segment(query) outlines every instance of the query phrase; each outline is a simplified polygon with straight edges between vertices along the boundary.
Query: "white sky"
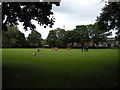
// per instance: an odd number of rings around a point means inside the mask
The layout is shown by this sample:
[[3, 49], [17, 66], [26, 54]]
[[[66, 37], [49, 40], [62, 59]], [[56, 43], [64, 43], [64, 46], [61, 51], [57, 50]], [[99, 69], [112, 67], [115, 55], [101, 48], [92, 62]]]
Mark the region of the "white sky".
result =
[[[39, 25], [38, 23], [37, 25], [37, 21], [32, 21], [36, 26], [36, 30], [41, 33], [43, 39], [46, 39], [47, 35], [48, 35], [49, 31], [55, 29], [59, 27], [59, 28], [63, 28], [64, 24], [65, 26], [65, 30], [73, 30], [76, 26], [77, 25], [84, 25], [91, 24], [95, 23], [96, 18], [101, 12], [101, 8], [105, 7], [103, 2], [101, 4], [101, 0], [61, 0], [60, 6], [59, 7], [54, 5], [53, 4], [53, 8], [52, 10], [54, 14], [55, 19], [56, 19], [54, 24], [53, 27], [54, 28], [48, 28], [50, 27], [44, 28], [44, 27]], [[27, 37], [31, 31], [32, 30], [25, 31], [22, 26], [22, 23], [19, 23], [18, 27], [20, 31], [24, 33], [25, 35], [25, 37]]]

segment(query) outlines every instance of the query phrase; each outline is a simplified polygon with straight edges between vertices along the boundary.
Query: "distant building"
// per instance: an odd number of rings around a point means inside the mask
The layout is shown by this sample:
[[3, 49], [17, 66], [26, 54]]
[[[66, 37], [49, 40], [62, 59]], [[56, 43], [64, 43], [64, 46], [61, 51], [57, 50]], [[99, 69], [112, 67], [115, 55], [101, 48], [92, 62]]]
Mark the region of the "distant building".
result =
[[115, 48], [113, 47], [118, 47], [119, 46], [119, 42], [113, 37], [109, 37], [108, 39], [107, 37], [106, 45], [107, 43], [108, 47]]
[[[88, 43], [89, 47], [93, 47], [104, 48], [102, 47], [107, 48], [115, 48], [119, 47], [119, 42], [113, 37], [109, 37], [105, 40], [107, 41], [101, 42], [100, 41], [98, 45], [97, 45], [93, 42], [92, 41]], [[74, 42], [73, 47], [81, 47], [81, 44], [79, 43], [75, 43]]]

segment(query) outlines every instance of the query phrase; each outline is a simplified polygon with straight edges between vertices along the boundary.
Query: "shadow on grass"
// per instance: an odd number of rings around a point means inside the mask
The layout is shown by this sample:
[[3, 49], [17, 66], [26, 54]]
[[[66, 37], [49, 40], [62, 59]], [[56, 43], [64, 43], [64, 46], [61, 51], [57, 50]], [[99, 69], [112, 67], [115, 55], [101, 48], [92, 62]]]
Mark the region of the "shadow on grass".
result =
[[39, 66], [39, 67], [32, 65], [34, 66], [24, 65], [12, 65], [4, 66], [3, 64], [2, 70], [3, 68], [3, 73], [2, 71], [3, 77], [3, 89], [6, 88], [117, 88], [118, 86], [118, 82], [117, 77], [116, 77], [113, 75], [108, 76], [108, 75], [98, 73], [98, 74], [91, 73], [87, 71], [85, 72], [75, 72], [77, 73], [70, 71], [69, 72], [65, 69], [62, 73], [60, 70], [60, 72], [56, 69], [55, 68], [52, 72], [52, 68], [46, 68], [48, 69]]

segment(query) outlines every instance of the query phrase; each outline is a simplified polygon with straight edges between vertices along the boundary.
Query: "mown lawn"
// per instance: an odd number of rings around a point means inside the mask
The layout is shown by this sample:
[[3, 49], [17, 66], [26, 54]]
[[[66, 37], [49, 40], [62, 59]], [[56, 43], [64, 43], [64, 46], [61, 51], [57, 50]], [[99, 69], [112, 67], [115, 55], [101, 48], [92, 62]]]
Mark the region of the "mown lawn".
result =
[[[2, 82], [3, 88], [113, 88], [118, 86], [118, 50], [116, 49], [90, 49], [89, 52], [81, 52], [81, 49], [70, 49], [72, 50], [68, 51], [65, 49], [59, 49], [58, 51], [54, 51], [50, 49], [45, 49], [44, 48], [42, 52], [38, 52], [37, 53], [37, 49], [2, 49], [2, 63], [3, 73], [2, 71], [3, 77], [3, 84]], [[38, 56], [34, 56], [31, 54], [36, 53], [38, 54]]]

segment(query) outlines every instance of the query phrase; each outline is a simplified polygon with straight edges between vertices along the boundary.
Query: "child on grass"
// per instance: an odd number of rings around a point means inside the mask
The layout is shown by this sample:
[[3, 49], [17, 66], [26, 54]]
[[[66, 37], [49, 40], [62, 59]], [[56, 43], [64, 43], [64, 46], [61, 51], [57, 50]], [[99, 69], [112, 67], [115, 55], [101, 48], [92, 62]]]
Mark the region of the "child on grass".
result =
[[70, 47], [67, 47], [68, 52], [70, 49]]
[[40, 51], [40, 48], [38, 46], [38, 51]]
[[40, 51], [42, 51], [42, 47], [41, 46]]

